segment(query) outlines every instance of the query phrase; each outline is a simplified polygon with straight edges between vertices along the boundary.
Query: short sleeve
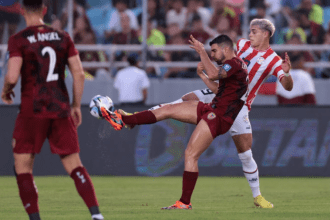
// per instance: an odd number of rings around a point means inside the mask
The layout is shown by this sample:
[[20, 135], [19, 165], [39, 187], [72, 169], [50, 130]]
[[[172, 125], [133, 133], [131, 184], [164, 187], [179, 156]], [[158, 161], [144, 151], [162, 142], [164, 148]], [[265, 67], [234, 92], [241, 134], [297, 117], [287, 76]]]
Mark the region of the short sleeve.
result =
[[76, 49], [74, 44], [71, 38], [67, 33], [66, 36], [68, 40], [67, 50], [68, 54], [68, 58], [70, 58], [71, 57], [79, 54], [77, 49]]
[[231, 77], [238, 69], [238, 64], [232, 59], [230, 60], [225, 61], [225, 62], [221, 68], [225, 71], [227, 72], [227, 78]]
[[304, 78], [305, 83], [304, 84], [303, 91], [304, 89], [304, 95], [311, 94], [315, 94], [316, 92], [314, 82], [312, 78], [309, 73], [304, 71], [305, 75], [301, 78]]
[[14, 37], [10, 37], [9, 41], [8, 42], [8, 46], [9, 58], [14, 57], [21, 57], [23, 56], [19, 46], [19, 42], [16, 41]]
[[273, 76], [277, 77], [277, 78], [280, 82], [281, 80], [284, 76], [284, 72], [282, 68], [282, 59], [280, 58], [275, 64], [271, 71], [272, 71], [271, 74], [271, 75], [275, 75]]

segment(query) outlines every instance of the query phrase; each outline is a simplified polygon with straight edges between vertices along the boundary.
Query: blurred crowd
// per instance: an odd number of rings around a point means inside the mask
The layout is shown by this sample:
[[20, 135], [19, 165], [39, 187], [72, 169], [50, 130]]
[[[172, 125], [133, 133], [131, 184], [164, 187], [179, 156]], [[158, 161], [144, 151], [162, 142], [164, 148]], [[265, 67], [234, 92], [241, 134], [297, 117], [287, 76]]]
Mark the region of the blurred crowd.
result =
[[[244, 4], [244, 0], [148, 0], [147, 39], [147, 44], [156, 46], [169, 45], [183, 45], [188, 44], [188, 39], [191, 34], [201, 42], [207, 44], [213, 38], [219, 34], [227, 34], [235, 43], [242, 35], [242, 31]], [[142, 40], [142, 0], [74, 0], [74, 43], [79, 44], [140, 44]], [[260, 18], [267, 18], [275, 24], [276, 32], [270, 43], [279, 44], [330, 44], [330, 0], [250, 0], [249, 19]], [[68, 15], [67, 4], [64, 0], [52, 1], [46, 1], [50, 9], [46, 16], [46, 21], [55, 28], [67, 30]], [[156, 52], [148, 52], [147, 57], [148, 61], [198, 61], [199, 58], [196, 53], [187, 51], [160, 51]], [[176, 77], [193, 78], [197, 76], [194, 68], [172, 67], [170, 68], [161, 68], [160, 74], [153, 68], [147, 68], [148, 77], [172, 78]], [[13, 33], [18, 24], [17, 17], [11, 18], [16, 10], [6, 11], [6, 7], [0, 7], [0, 33], [2, 38], [5, 21], [9, 24], [9, 32]], [[329, 61], [330, 51], [320, 52], [295, 51], [289, 53], [289, 57], [302, 54], [302, 62], [319, 61]], [[80, 54], [82, 61], [109, 61], [109, 55], [102, 51], [82, 51]], [[301, 67], [315, 78], [330, 78], [330, 69]], [[126, 61], [131, 52], [123, 51], [116, 51], [114, 60], [119, 61]], [[99, 72], [97, 68], [90, 68], [85, 70], [93, 77]]]

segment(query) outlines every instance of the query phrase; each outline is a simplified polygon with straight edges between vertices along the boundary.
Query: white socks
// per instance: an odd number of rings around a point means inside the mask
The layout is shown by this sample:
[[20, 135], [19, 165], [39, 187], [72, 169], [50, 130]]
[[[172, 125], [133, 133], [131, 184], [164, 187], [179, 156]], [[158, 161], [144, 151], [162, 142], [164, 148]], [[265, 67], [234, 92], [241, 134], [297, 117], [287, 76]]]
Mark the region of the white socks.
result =
[[149, 109], [150, 110], [155, 110], [162, 107], [166, 105], [173, 104], [175, 104], [183, 102], [183, 101], [181, 98], [177, 100], [170, 103], [166, 103], [157, 105]]
[[238, 155], [242, 163], [242, 166], [244, 174], [250, 186], [254, 198], [261, 194], [260, 192], [259, 183], [259, 174], [257, 165], [254, 159], [253, 158], [251, 149], [245, 152], [241, 153], [238, 154]]

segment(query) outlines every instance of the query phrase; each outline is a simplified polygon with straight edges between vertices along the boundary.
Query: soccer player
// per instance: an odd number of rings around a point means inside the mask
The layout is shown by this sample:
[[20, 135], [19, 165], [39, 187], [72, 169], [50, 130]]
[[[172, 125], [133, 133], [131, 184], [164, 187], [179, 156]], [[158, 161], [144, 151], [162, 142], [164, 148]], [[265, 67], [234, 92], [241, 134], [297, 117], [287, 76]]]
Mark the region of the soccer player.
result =
[[130, 115], [122, 114], [117, 112], [111, 113], [101, 106], [102, 115], [106, 119], [113, 125], [116, 130], [120, 130], [124, 124], [131, 125], [150, 124], [170, 118], [197, 125], [191, 136], [185, 152], [185, 163], [184, 167], [182, 195], [180, 200], [176, 202], [173, 206], [165, 207], [162, 209], [192, 209], [190, 201], [198, 176], [198, 160], [200, 156], [209, 146], [215, 137], [225, 133], [229, 130], [238, 114], [244, 105], [248, 94], [247, 90], [248, 86], [247, 77], [248, 76], [246, 64], [239, 58], [235, 54], [232, 41], [227, 35], [221, 35], [210, 41], [211, 49], [211, 56], [219, 64], [224, 65], [215, 71], [208, 72], [208, 65], [213, 63], [209, 60], [208, 64], [199, 63], [197, 73], [204, 75], [203, 70], [205, 66], [209, 80], [219, 80], [217, 96], [208, 104], [196, 101], [188, 101], [162, 107], [155, 110], [150, 110], [144, 111]]
[[[21, 100], [20, 111], [16, 120], [12, 143], [15, 165], [15, 172], [21, 200], [30, 220], [40, 220], [38, 201], [38, 191], [34, 182], [32, 173], [35, 155], [39, 153], [46, 138], [48, 138], [52, 153], [59, 155], [65, 169], [74, 181], [77, 190], [91, 213], [93, 220], [99, 220], [104, 219], [100, 212], [98, 203], [90, 176], [80, 160], [77, 127], [82, 123], [81, 108], [81, 101], [84, 85], [84, 74], [78, 53], [68, 33], [57, 31], [44, 24], [43, 19], [46, 9], [42, 0], [23, 0], [23, 15], [28, 27], [10, 38], [8, 44], [9, 57], [8, 68], [1, 97], [4, 103], [12, 105], [14, 93], [13, 89], [21, 75]], [[73, 76], [73, 100], [72, 107], [70, 107], [68, 92], [64, 82], [65, 76], [64, 72], [67, 63]]]
[[[241, 161], [244, 174], [250, 186], [254, 200], [255, 205], [262, 208], [273, 208], [273, 204], [264, 199], [260, 192], [259, 181], [259, 174], [257, 165], [252, 155], [252, 128], [249, 119], [249, 112], [254, 99], [261, 85], [268, 77], [272, 75], [276, 76], [285, 90], [291, 91], [293, 87], [293, 81], [290, 72], [291, 64], [287, 53], [283, 61], [270, 47], [269, 41], [275, 31], [274, 25], [268, 19], [253, 19], [250, 24], [250, 32], [249, 36], [250, 40], [240, 39], [237, 43], [237, 56], [244, 60], [248, 67], [249, 79], [249, 94], [247, 98], [247, 102], [238, 115], [229, 131], [235, 144]], [[218, 88], [210, 83], [209, 89], [197, 90], [184, 95], [182, 98], [171, 103], [161, 104], [150, 109], [156, 109], [169, 104], [173, 104], [191, 100], [198, 100], [208, 104], [214, 98]], [[207, 55], [202, 44], [192, 37], [190, 42], [192, 46], [200, 55], [203, 63], [206, 68], [205, 62], [208, 62], [206, 58]], [[217, 71], [217, 67], [213, 65], [208, 65], [210, 69], [206, 69], [207, 72], [212, 71]], [[209, 80], [205, 76], [200, 75], [205, 83]]]

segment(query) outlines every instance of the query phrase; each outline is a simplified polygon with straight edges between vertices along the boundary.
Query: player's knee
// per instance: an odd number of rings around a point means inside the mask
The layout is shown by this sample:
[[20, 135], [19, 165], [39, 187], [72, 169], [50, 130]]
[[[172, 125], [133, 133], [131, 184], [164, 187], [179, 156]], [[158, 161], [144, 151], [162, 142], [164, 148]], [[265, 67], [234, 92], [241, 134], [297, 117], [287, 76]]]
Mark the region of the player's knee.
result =
[[190, 149], [188, 146], [187, 149], [185, 151], [185, 160], [198, 160], [199, 156], [198, 152], [195, 151]]

